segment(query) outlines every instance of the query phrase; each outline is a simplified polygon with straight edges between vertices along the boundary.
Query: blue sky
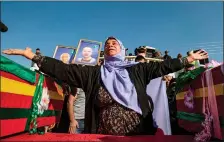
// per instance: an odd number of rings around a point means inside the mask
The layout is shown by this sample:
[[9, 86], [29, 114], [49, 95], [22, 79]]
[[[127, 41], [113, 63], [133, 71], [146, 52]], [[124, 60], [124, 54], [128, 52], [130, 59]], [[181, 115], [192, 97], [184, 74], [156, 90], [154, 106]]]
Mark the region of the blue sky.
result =
[[[193, 49], [204, 48], [208, 49], [211, 58], [219, 61], [223, 60], [223, 2], [1, 2], [1, 20], [9, 27], [9, 31], [5, 33], [1, 33], [1, 48], [24, 48], [28, 46], [34, 50], [39, 47], [42, 53], [47, 56], [53, 56], [56, 45], [77, 46], [80, 39], [84, 38], [103, 42], [109, 36], [114, 36], [120, 39], [132, 54], [135, 48], [141, 45], [146, 45], [154, 47], [163, 52], [167, 49], [170, 51], [170, 55], [174, 57], [179, 53], [185, 54], [188, 50]], [[29, 67], [31, 63], [26, 58], [15, 56], [6, 56], [11, 59], [25, 66]]]

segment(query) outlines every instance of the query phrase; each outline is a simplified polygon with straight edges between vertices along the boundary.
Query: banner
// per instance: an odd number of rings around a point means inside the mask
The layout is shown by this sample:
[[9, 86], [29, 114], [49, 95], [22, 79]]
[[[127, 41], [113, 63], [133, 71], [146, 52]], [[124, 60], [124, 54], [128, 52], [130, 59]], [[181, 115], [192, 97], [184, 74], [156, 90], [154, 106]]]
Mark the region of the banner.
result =
[[53, 79], [33, 71], [18, 64], [10, 60], [3, 56], [0, 56], [0, 61], [1, 65], [0, 70], [1, 87], [0, 100], [0, 114], [4, 114], [0, 116], [0, 137], [8, 136], [14, 134], [26, 131], [30, 131], [32, 133], [36, 133], [37, 128], [45, 126], [49, 126], [60, 121], [61, 111], [63, 107], [63, 103], [64, 97], [62, 93], [59, 85], [55, 83]]
[[171, 135], [171, 129], [169, 113], [168, 100], [166, 92], [166, 85], [165, 81], [162, 80], [162, 77], [161, 77], [151, 80], [152, 81], [148, 84], [147, 89], [147, 94], [152, 98], [154, 105], [153, 117], [157, 124], [159, 128], [163, 130], [165, 135]]

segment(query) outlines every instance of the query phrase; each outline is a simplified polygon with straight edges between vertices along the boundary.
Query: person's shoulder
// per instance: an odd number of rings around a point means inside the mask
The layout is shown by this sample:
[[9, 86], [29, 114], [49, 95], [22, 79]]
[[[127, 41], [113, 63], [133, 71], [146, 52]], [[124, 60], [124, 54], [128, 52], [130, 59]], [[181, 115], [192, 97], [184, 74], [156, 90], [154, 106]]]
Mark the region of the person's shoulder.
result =
[[134, 64], [131, 66], [126, 68], [127, 70], [132, 71], [136, 70], [140, 70], [146, 66], [147, 66], [147, 63], [143, 63], [139, 62], [141, 63]]
[[95, 75], [99, 73], [100, 71], [100, 66], [87, 65], [89, 64], [85, 65], [80, 64], [77, 66], [80, 66], [80, 70], [81, 69], [86, 72], [93, 74], [95, 74]]
[[134, 79], [134, 78], [138, 78], [144, 76], [146, 72], [148, 67], [147, 66], [148, 63], [139, 63], [137, 64], [136, 64], [132, 66], [126, 68], [126, 70], [127, 70], [130, 77]]
[[94, 58], [92, 58], [91, 61], [96, 61], [96, 59]]
[[95, 58], [91, 58], [90, 62], [89, 63], [91, 64], [96, 62], [96, 59]]
[[77, 88], [77, 94], [81, 95], [85, 94], [84, 90], [81, 88]]

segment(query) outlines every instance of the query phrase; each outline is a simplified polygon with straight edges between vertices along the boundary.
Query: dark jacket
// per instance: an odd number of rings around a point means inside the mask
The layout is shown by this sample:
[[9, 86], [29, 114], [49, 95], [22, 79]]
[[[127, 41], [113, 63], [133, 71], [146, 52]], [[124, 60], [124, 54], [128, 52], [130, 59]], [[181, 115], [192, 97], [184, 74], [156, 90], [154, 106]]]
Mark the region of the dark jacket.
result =
[[171, 56], [167, 55], [164, 55], [163, 58], [164, 60], [168, 60], [172, 59]]
[[[95, 99], [98, 92], [100, 86], [104, 86], [101, 80], [100, 71], [100, 66], [87, 66], [72, 64], [65, 64], [58, 60], [48, 57], [44, 57], [40, 65], [40, 71], [41, 71], [57, 79], [70, 85], [78, 88], [82, 88], [85, 92], [86, 96], [85, 119], [85, 133], [97, 133], [97, 128], [99, 117], [98, 119], [99, 113], [99, 109], [95, 103], [96, 103]], [[130, 67], [126, 68], [129, 74], [130, 78], [134, 85], [136, 89], [138, 97], [138, 101], [141, 109], [143, 113], [140, 125], [141, 125], [141, 133], [144, 134], [144, 132], [150, 131], [149, 129], [153, 127], [152, 114], [149, 103], [147, 94], [146, 93], [146, 87], [152, 79], [177, 71], [183, 68], [183, 65], [180, 59], [173, 59], [171, 60], [167, 60], [163, 62], [140, 63]]]

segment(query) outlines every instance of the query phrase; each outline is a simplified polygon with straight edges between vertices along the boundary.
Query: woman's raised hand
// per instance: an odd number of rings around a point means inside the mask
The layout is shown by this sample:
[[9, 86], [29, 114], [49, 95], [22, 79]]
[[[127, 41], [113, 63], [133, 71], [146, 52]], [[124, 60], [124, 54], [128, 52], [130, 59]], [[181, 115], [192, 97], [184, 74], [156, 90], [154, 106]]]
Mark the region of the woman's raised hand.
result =
[[196, 60], [200, 60], [207, 59], [209, 57], [207, 52], [204, 50], [200, 50], [195, 53], [191, 53], [187, 58], [189, 63], [190, 63]]
[[207, 52], [203, 50], [200, 50], [195, 53], [190, 54], [191, 57], [196, 60], [202, 60], [208, 58], [208, 53]]
[[7, 49], [2, 51], [2, 53], [9, 55], [20, 55], [25, 57], [30, 60], [32, 60], [32, 59], [35, 55], [35, 53], [33, 53], [31, 48], [27, 47], [27, 48], [24, 49], [26, 50], [20, 49]]

